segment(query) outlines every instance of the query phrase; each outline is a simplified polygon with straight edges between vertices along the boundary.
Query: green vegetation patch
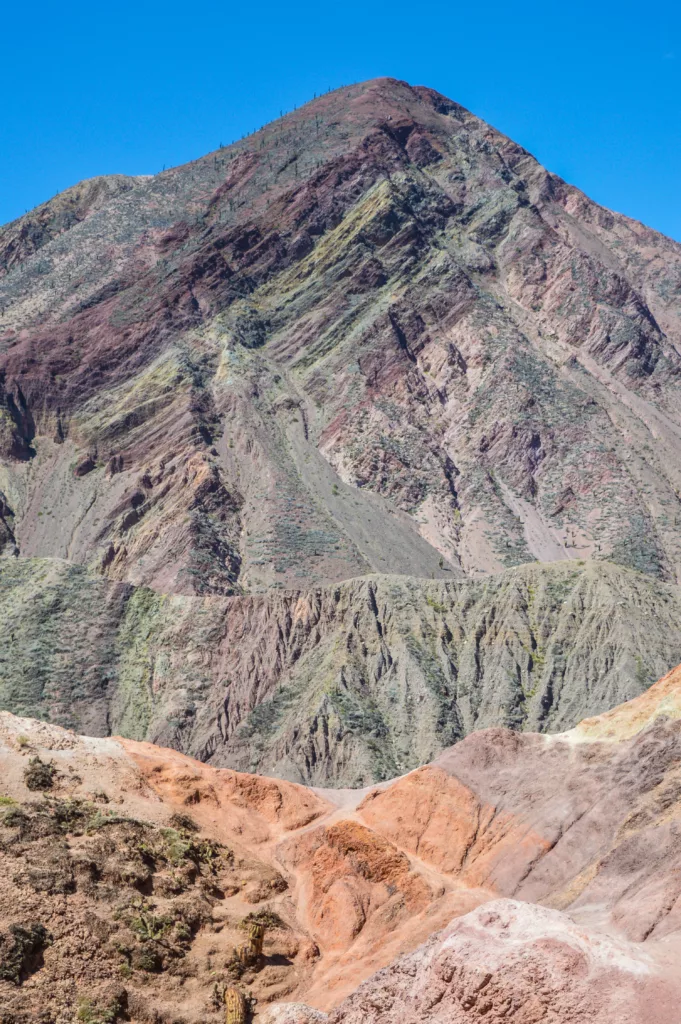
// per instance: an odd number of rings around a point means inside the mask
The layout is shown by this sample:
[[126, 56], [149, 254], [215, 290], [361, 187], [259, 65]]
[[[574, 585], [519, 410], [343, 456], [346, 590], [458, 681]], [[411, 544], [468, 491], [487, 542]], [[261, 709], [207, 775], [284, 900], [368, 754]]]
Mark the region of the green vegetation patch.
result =
[[99, 999], [91, 997], [84, 997], [79, 1001], [75, 1020], [81, 1024], [114, 1024], [125, 1017], [126, 1005], [127, 1001], [124, 992], [113, 996], [108, 999]]

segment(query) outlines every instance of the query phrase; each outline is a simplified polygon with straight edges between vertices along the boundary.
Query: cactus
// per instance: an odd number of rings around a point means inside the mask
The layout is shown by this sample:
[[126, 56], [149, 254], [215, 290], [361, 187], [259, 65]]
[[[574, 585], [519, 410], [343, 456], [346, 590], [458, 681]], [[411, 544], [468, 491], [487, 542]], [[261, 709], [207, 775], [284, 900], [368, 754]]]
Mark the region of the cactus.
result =
[[251, 955], [254, 959], [258, 959], [262, 955], [265, 929], [264, 924], [257, 922], [253, 922], [249, 929], [249, 941], [248, 945]]
[[249, 928], [249, 939], [247, 943], [236, 947], [235, 952], [236, 958], [246, 967], [251, 966], [258, 963], [262, 955], [265, 930], [264, 924], [257, 922], [253, 922]]
[[249, 944], [243, 944], [235, 948], [235, 954], [236, 958], [242, 965], [247, 966], [251, 963], [251, 957]]
[[224, 1000], [226, 1008], [225, 1019], [225, 1024], [246, 1024], [247, 1016], [247, 1010], [246, 1001], [242, 993], [237, 989], [233, 987], [225, 990], [224, 996]]

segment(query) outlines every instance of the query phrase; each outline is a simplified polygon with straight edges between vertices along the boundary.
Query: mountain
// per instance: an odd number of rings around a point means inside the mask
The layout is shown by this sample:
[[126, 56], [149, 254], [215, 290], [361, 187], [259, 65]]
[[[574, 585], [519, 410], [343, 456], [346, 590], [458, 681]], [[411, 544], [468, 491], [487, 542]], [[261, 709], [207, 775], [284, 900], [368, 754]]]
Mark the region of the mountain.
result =
[[0, 706], [103, 736], [113, 730], [167, 743], [219, 765], [267, 771], [298, 781], [361, 785], [422, 764], [476, 727], [562, 729], [637, 694], [680, 659], [677, 588], [681, 574], [681, 246], [596, 204], [546, 170], [526, 151], [455, 103], [429, 89], [381, 78], [328, 94], [228, 147], [153, 177], [112, 176], [81, 183], [0, 230], [0, 532], [4, 649], [0, 678]]
[[604, 210], [545, 170], [525, 151], [445, 97], [392, 80], [379, 80], [324, 96], [240, 142], [183, 167], [147, 179], [98, 179], [68, 192], [4, 229], [0, 240], [5, 514], [21, 553], [99, 563], [109, 576], [176, 592], [240, 592], [298, 580], [335, 581], [371, 569], [442, 575], [432, 545], [455, 570], [490, 571], [521, 562], [592, 555], [671, 579], [678, 579], [681, 246], [632, 221]]
[[[214, 768], [177, 752], [130, 740], [81, 737], [53, 725], [0, 712], [0, 1021], [4, 1024], [54, 1024], [61, 1020], [215, 1024], [225, 1018], [220, 999], [224, 986], [235, 985], [255, 1002], [256, 1018], [261, 1024], [463, 1022], [480, 1015], [490, 1021], [619, 1024], [674, 1024], [678, 1017], [681, 918], [679, 914], [679, 753], [681, 741], [681, 673], [679, 667], [637, 699], [552, 737], [493, 728], [471, 734], [432, 763], [388, 783], [362, 790], [312, 790], [292, 783]], [[267, 924], [263, 957], [241, 966], [233, 956], [253, 919]]]

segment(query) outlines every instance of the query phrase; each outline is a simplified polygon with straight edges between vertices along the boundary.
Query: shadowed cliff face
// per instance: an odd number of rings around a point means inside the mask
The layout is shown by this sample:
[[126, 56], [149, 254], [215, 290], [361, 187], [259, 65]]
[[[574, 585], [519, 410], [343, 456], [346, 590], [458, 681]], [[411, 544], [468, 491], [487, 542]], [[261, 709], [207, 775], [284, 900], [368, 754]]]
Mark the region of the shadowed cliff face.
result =
[[0, 489], [14, 516], [14, 536], [3, 541], [26, 555], [57, 556], [92, 565], [108, 577], [184, 594], [250, 592], [274, 586], [335, 581], [373, 571], [432, 576], [485, 573], [534, 559], [605, 558], [661, 578], [678, 579], [681, 472], [679, 403], [681, 248], [671, 241], [594, 203], [540, 167], [530, 155], [459, 106], [429, 90], [383, 79], [331, 93], [228, 148], [150, 179], [96, 179], [66, 192], [0, 233], [0, 382]]
[[[679, 993], [679, 757], [681, 738], [681, 670], [677, 669], [633, 701], [554, 737], [491, 728], [469, 736], [432, 763], [391, 782], [361, 791], [312, 790], [287, 782], [215, 768], [173, 751], [129, 740], [85, 738], [44, 723], [0, 713], [0, 764], [3, 782], [0, 810], [0, 964], [4, 969], [13, 926], [40, 925], [52, 936], [38, 960], [25, 959], [23, 985], [0, 973], [0, 1005], [22, 1022], [36, 1019], [37, 1007], [50, 1024], [87, 1001], [103, 1010], [118, 997], [121, 1019], [169, 1024], [180, 1014], [188, 1024], [225, 1019], [213, 992], [234, 983], [257, 1000], [255, 1019], [263, 1024], [466, 1022], [474, 1014], [495, 1021], [619, 1024], [676, 1024]], [[268, 922], [263, 959], [235, 975], [233, 951], [249, 914]], [[52, 767], [49, 788], [40, 800], [31, 799], [35, 758]]]

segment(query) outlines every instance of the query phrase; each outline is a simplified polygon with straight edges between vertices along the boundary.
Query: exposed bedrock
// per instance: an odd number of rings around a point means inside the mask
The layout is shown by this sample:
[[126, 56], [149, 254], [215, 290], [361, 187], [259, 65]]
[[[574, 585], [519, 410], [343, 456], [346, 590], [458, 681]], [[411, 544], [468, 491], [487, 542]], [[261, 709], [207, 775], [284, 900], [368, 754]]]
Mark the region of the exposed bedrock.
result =
[[[633, 700], [558, 735], [518, 734], [499, 728], [477, 731], [424, 767], [395, 780], [357, 792], [311, 789], [285, 781], [215, 768], [174, 751], [131, 740], [88, 738], [46, 723], [0, 712], [0, 763], [3, 791], [0, 806], [0, 927], [2, 1008], [23, 1020], [35, 1020], [37, 1007], [51, 1024], [86, 997], [95, 1005], [106, 1005], [116, 980], [133, 1018], [171, 1024], [180, 1012], [188, 1024], [224, 1021], [224, 1010], [210, 993], [232, 984], [258, 1000], [256, 1020], [269, 1024], [397, 1024], [460, 1024], [476, 1018], [522, 1024], [677, 1024], [679, 999], [681, 671], [681, 666]], [[243, 919], [267, 923], [263, 959], [233, 976], [234, 946], [243, 940]], [[16, 959], [18, 941], [45, 938], [38, 955]]]

